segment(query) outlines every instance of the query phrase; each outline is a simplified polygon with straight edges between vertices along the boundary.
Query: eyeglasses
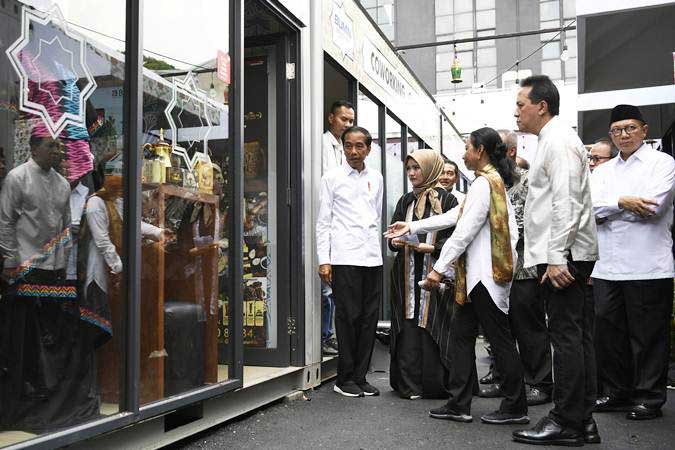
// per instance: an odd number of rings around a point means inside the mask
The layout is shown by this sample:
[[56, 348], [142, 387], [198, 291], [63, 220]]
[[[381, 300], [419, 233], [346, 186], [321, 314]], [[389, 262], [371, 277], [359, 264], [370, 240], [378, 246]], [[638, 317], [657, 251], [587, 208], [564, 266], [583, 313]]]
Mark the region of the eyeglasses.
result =
[[636, 132], [636, 131], [642, 127], [640, 127], [636, 125], [632, 125], [632, 124], [622, 128], [614, 128], [610, 129], [609, 134], [612, 136], [616, 137], [620, 137], [621, 136], [623, 131], [625, 131], [627, 135], [630, 135]]
[[593, 163], [596, 164], [601, 161], [604, 160], [611, 159], [611, 157], [605, 157], [592, 155], [588, 155], [588, 160]]

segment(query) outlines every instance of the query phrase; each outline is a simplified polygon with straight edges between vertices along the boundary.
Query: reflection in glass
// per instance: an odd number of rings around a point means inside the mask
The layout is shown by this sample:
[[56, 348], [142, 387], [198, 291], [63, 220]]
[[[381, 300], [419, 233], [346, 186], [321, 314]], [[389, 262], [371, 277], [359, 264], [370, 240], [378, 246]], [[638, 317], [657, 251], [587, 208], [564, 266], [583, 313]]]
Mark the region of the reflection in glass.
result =
[[[0, 252], [3, 262], [0, 308], [0, 399], [0, 446], [118, 412], [124, 356], [121, 338], [124, 328], [119, 284], [122, 272], [122, 194], [123, 142], [124, 2], [110, 2], [94, 15], [86, 15], [83, 0], [64, 0], [55, 2], [40, 2], [40, 9], [15, 1], [17, 14], [0, 14], [0, 28], [8, 50], [0, 55], [0, 125]], [[103, 45], [101, 31], [111, 37]]]
[[[386, 223], [389, 224], [399, 199], [405, 191], [404, 175], [405, 171], [402, 159], [401, 128], [401, 124], [387, 113], [385, 122], [386, 138], [386, 174], [385, 178], [386, 188]], [[387, 245], [384, 259], [385, 271], [388, 278], [392, 265], [395, 254]], [[385, 288], [385, 299], [383, 305], [383, 320], [391, 320], [391, 305], [389, 301], [389, 290]]]
[[[229, 293], [228, 243], [229, 187], [228, 164], [230, 160], [228, 122], [229, 74], [216, 70], [218, 66], [227, 66], [228, 50], [228, 3], [199, 0], [189, 5], [176, 1], [147, 0], [144, 8], [143, 147], [134, 151], [142, 152], [143, 229], [151, 226], [164, 230], [157, 241], [143, 237], [141, 249], [141, 372], [140, 401], [144, 404], [229, 378], [231, 356], [229, 340], [231, 327], [228, 315]], [[195, 32], [175, 34], [162, 32], [167, 23], [178, 23]]]
[[379, 106], [363, 93], [359, 91], [357, 102], [357, 125], [367, 129], [373, 138], [370, 152], [365, 161], [367, 166], [380, 172], [382, 168], [382, 152], [379, 143]]

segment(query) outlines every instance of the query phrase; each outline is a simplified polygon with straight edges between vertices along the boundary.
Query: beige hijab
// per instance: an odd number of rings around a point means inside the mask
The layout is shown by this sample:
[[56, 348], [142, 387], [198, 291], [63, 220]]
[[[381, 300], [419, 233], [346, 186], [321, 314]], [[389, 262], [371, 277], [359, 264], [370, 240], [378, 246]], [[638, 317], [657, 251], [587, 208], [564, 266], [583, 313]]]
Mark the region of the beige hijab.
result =
[[417, 201], [415, 208], [415, 216], [420, 220], [424, 215], [427, 200], [429, 201], [432, 209], [435, 214], [442, 214], [442, 207], [438, 193], [434, 188], [438, 186], [438, 179], [442, 173], [444, 167], [444, 163], [439, 153], [430, 149], [421, 149], [415, 151], [406, 157], [406, 165], [409, 158], [417, 162], [421, 169], [424, 182], [418, 187], [412, 189]]

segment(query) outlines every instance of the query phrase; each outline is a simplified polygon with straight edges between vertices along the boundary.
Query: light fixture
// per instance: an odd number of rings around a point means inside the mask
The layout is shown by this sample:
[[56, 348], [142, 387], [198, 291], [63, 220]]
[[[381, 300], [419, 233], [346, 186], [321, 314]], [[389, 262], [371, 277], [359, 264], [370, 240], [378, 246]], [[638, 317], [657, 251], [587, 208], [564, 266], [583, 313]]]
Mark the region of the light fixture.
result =
[[569, 57], [569, 54], [567, 45], [565, 44], [563, 47], [563, 49], [560, 55], [560, 60], [564, 62], [568, 61]]
[[516, 61], [516, 73], [515, 84], [517, 87], [520, 83], [519, 76], [519, 61]]
[[462, 81], [461, 77], [462, 67], [457, 55], [456, 45], [454, 45], [454, 58], [451, 67], [451, 74], [452, 78], [451, 83], [461, 83]]

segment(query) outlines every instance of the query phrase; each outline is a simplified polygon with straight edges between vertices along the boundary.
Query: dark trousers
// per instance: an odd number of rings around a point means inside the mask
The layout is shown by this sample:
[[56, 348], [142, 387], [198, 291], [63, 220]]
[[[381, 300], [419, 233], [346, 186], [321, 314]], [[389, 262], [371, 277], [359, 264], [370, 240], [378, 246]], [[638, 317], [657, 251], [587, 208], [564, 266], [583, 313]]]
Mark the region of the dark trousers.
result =
[[[550, 340], [553, 347], [553, 362], [554, 380], [553, 398], [554, 406], [548, 415], [561, 425], [582, 432], [583, 421], [591, 417], [596, 398], [596, 366], [593, 340], [594, 324], [594, 305], [588, 291], [587, 283], [595, 262], [577, 261], [568, 261], [568, 267], [575, 281], [565, 289], [554, 289], [548, 281], [541, 287], [547, 309]], [[546, 270], [546, 265], [538, 265], [538, 273], [540, 280]]]
[[457, 412], [470, 413], [473, 390], [476, 383], [475, 356], [475, 342], [480, 324], [489, 340], [503, 379], [501, 387], [504, 397], [499, 408], [501, 412], [514, 413], [527, 413], [522, 367], [510, 329], [508, 316], [495, 305], [489, 293], [482, 283], [478, 283], [470, 293], [470, 301], [462, 305], [455, 304], [452, 321], [452, 366], [450, 370], [450, 398], [448, 402]]
[[539, 283], [536, 279], [513, 280], [510, 296], [509, 317], [511, 329], [518, 346], [521, 361], [523, 366], [525, 383], [530, 386], [535, 387], [545, 392], [550, 393], [552, 389], [552, 361], [550, 343], [546, 321], [544, 304]]
[[335, 303], [335, 322], [339, 351], [338, 361], [337, 380], [336, 384], [340, 386], [350, 381], [360, 384], [365, 382], [374, 344], [377, 326], [379, 308], [382, 298], [382, 279], [383, 273], [382, 266], [369, 267], [338, 265], [333, 265], [332, 270], [332, 279], [333, 295]]
[[670, 321], [673, 305], [673, 278], [666, 279], [623, 281], [593, 280], [595, 296], [598, 358], [598, 370], [606, 395], [626, 399], [658, 409], [665, 403], [667, 395], [667, 378], [670, 347]]

